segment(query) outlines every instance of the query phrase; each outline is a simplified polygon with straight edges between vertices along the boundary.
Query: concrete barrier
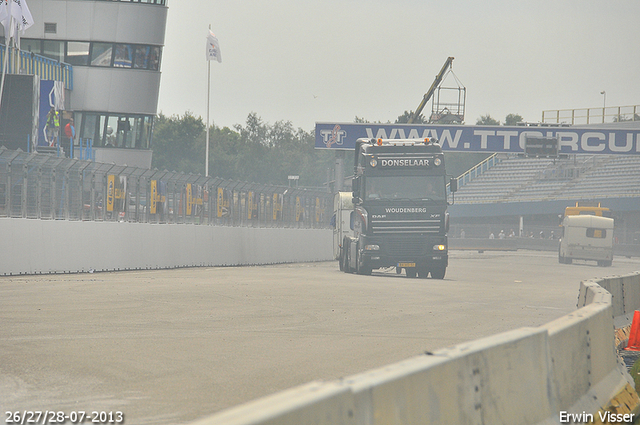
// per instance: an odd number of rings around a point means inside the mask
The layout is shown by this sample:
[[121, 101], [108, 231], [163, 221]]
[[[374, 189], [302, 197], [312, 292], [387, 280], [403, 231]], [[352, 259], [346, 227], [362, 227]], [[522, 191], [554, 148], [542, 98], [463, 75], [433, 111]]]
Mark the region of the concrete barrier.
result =
[[172, 268], [179, 267], [266, 264], [332, 260], [332, 231], [327, 229], [257, 228], [238, 227], [102, 222], [55, 221], [1, 218], [0, 223], [0, 235], [5, 244], [0, 260], [0, 275], [85, 272], [93, 270], [99, 271]]
[[[543, 251], [558, 251], [559, 240], [555, 239], [515, 238], [496, 239], [480, 238], [448, 238], [449, 249], [456, 250], [498, 251], [532, 250]], [[640, 257], [640, 245], [622, 244], [616, 244], [614, 247], [614, 256]]]
[[353, 424], [354, 416], [353, 398], [349, 392], [349, 388], [338, 383], [313, 382], [277, 393], [252, 402], [250, 406], [229, 409], [221, 413], [214, 418], [210, 418], [198, 423], [235, 425], [248, 424], [275, 425], [299, 425], [303, 424], [326, 425], [340, 425]]
[[500, 239], [478, 238], [467, 238], [463, 239], [457, 238], [448, 238], [449, 249], [456, 250], [498, 251], [515, 251], [519, 249], [537, 250], [544, 251], [558, 251], [559, 240], [526, 238], [510, 238]]
[[551, 414], [554, 404], [550, 393], [549, 370], [547, 355], [547, 336], [543, 329], [522, 328], [509, 332], [436, 351], [431, 355], [421, 356], [405, 362], [346, 379], [344, 383], [350, 387], [355, 397], [356, 424], [435, 424], [452, 425], [544, 423]]
[[363, 425], [396, 424], [473, 425], [477, 424], [542, 425], [569, 423], [570, 415], [577, 415], [574, 423], [599, 423], [600, 414], [636, 414], [640, 408], [640, 399], [635, 392], [633, 382], [617, 354], [614, 339], [614, 313], [617, 320], [627, 320], [635, 309], [640, 308], [640, 273], [580, 283], [577, 311], [537, 328], [523, 328], [444, 349], [333, 382], [308, 384], [319, 388], [315, 395], [307, 385], [239, 406], [193, 423], [199, 425], [322, 424], [326, 423]]

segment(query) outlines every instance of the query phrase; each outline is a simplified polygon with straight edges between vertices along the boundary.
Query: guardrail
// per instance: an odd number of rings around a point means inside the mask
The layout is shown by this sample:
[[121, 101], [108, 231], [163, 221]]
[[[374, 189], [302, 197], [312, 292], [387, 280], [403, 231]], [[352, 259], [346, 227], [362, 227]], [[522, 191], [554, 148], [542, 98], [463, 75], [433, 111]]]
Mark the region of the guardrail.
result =
[[570, 124], [573, 125], [583, 124], [606, 123], [608, 118], [608, 122], [636, 121], [640, 120], [640, 105], [633, 105], [629, 106], [622, 106], [595, 108], [572, 109], [558, 110], [548, 110], [542, 112], [542, 123]]
[[148, 223], [181, 223], [257, 227], [328, 228], [332, 211], [332, 194], [322, 190], [252, 183], [198, 175], [114, 165], [42, 154], [8, 150], [0, 146], [0, 217], [43, 219]]
[[630, 313], [640, 306], [640, 272], [628, 275], [581, 283], [577, 311], [537, 328], [522, 328], [415, 357], [395, 364], [332, 382], [313, 382], [230, 409], [193, 423], [193, 425], [340, 424], [372, 425], [401, 423], [406, 425], [445, 424], [549, 424], [568, 423], [572, 417], [575, 423], [591, 423], [600, 418], [628, 418], [639, 411], [640, 402], [631, 378], [618, 358], [614, 341], [614, 318], [628, 322]]
[[[525, 250], [548, 251], [558, 251], [559, 244], [559, 240], [555, 239], [547, 239], [525, 238], [516, 237], [516, 238], [495, 239], [483, 238], [448, 238], [449, 249], [456, 250], [472, 250], [481, 252], [488, 251], [508, 251]], [[614, 255], [629, 257], [640, 257], [640, 245], [628, 244], [614, 244]]]
[[19, 50], [10, 46], [7, 53], [7, 46], [0, 43], [0, 70], [3, 69], [5, 59], [8, 58], [7, 65], [7, 73], [12, 74], [32, 74], [37, 75], [43, 80], [49, 80], [62, 81], [66, 89], [73, 90], [73, 69], [71, 65], [26, 51]]
[[497, 164], [501, 162], [501, 159], [496, 152], [490, 156], [478, 164], [461, 175], [457, 178], [458, 182], [458, 189], [469, 183], [475, 178], [479, 176], [492, 167]]

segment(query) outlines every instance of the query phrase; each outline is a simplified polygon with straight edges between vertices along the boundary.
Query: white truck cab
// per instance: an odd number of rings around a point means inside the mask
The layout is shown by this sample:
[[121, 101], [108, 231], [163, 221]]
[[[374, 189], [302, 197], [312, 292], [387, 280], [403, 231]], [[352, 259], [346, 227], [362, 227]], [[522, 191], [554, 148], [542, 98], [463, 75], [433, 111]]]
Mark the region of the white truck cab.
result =
[[560, 241], [559, 252], [559, 262], [565, 264], [571, 264], [573, 259], [597, 261], [598, 266], [611, 266], [613, 258], [613, 242], [614, 222], [613, 218], [590, 215], [568, 215], [563, 218], [562, 223], [563, 233]]

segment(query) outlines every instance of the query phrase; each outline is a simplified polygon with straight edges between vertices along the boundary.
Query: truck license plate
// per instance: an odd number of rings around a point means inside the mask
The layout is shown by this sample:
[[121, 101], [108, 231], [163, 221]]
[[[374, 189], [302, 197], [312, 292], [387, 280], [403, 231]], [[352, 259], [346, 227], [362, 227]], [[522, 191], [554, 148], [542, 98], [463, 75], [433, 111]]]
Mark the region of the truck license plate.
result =
[[417, 265], [414, 263], [404, 262], [400, 262], [399, 264], [398, 262], [398, 267], [405, 268], [415, 267]]

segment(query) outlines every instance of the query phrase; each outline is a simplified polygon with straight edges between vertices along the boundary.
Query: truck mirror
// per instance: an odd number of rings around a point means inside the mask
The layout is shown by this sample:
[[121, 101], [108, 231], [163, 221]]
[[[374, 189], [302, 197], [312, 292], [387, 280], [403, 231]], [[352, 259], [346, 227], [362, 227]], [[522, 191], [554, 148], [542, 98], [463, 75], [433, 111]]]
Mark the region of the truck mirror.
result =
[[358, 195], [360, 188], [360, 178], [358, 177], [354, 177], [352, 180], [352, 192], [354, 197], [358, 197]]
[[449, 184], [450, 192], [454, 193], [455, 192], [457, 191], [458, 187], [458, 183], [456, 178], [451, 178]]
[[350, 229], [353, 230], [354, 230], [355, 218], [355, 211], [351, 211], [350, 216]]

